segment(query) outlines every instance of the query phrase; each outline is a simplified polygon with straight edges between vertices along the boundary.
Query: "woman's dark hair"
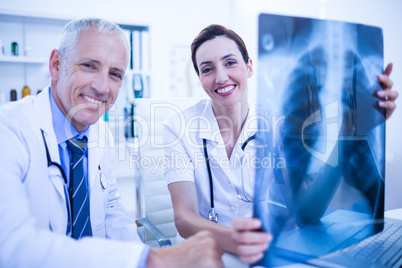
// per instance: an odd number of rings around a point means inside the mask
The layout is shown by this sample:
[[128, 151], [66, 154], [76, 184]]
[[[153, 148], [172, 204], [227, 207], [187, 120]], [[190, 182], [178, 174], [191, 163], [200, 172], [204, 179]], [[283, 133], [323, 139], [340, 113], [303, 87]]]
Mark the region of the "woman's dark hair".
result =
[[239, 49], [246, 64], [248, 63], [249, 59], [248, 52], [245, 44], [241, 37], [235, 33], [235, 32], [220, 25], [212, 24], [207, 27], [201, 31], [193, 41], [191, 45], [191, 55], [194, 68], [199, 77], [199, 71], [197, 66], [196, 57], [196, 52], [201, 45], [205, 42], [213, 39], [219, 36], [223, 36], [228, 38], [234, 41], [237, 45]]

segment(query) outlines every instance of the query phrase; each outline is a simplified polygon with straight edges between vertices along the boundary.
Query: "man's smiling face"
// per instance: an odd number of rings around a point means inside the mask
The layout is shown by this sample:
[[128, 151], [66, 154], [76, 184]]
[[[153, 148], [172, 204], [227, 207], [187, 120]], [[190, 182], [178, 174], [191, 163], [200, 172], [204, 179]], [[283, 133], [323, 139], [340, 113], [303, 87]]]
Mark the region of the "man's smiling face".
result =
[[128, 52], [123, 42], [111, 34], [99, 33], [93, 30], [87, 30], [80, 33], [78, 41], [76, 45], [66, 57], [66, 62], [62, 63], [60, 52], [56, 50], [53, 51], [50, 61], [50, 65], [52, 80], [52, 92], [56, 102], [59, 107], [79, 132], [85, 130], [88, 126], [93, 124], [114, 104], [121, 86], [128, 63]]

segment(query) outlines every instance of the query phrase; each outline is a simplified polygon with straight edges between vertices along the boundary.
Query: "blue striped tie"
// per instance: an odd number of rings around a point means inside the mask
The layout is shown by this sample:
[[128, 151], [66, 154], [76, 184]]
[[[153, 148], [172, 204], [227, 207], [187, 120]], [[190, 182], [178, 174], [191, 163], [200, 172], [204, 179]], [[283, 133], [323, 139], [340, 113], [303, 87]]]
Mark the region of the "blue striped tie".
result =
[[87, 184], [85, 179], [83, 162], [85, 149], [87, 144], [87, 139], [85, 136], [81, 139], [77, 139], [73, 138], [67, 141], [68, 147], [72, 153], [70, 171], [70, 183], [69, 192], [71, 204], [72, 228], [72, 238], [79, 239], [84, 236], [92, 236], [91, 226], [89, 212], [89, 198], [87, 188]]

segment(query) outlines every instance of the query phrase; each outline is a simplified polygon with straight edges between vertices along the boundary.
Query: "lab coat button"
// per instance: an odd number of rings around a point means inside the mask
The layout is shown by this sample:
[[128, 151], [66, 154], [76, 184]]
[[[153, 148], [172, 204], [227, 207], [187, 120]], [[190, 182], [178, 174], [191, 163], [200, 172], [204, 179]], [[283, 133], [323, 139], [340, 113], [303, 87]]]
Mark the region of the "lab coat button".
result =
[[241, 199], [241, 195], [237, 195], [237, 199], [241, 200], [239, 199]]
[[236, 209], [236, 207], [235, 206], [231, 206], [230, 209], [231, 211], [235, 211]]
[[226, 181], [226, 184], [230, 184], [231, 183], [229, 179], [226, 179], [225, 183]]

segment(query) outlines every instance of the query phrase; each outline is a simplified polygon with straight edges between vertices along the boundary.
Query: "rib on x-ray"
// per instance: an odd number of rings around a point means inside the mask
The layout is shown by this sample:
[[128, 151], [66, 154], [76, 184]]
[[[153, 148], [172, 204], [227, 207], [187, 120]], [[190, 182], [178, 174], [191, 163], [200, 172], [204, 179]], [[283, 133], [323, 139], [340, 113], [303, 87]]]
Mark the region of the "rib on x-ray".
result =
[[263, 220], [263, 228], [279, 238], [281, 232], [301, 228], [319, 222], [322, 218], [339, 209], [368, 214], [374, 220], [382, 217], [382, 203], [384, 171], [385, 124], [384, 111], [378, 107], [374, 93], [381, 88], [377, 81], [377, 75], [382, 73], [383, 63], [382, 29], [371, 26], [334, 21], [262, 14], [259, 19], [258, 102], [277, 114], [285, 117], [278, 130], [279, 135], [276, 143], [260, 152], [261, 158], [270, 150], [274, 150], [285, 159], [286, 167], [274, 169], [274, 178], [268, 178], [267, 171], [261, 168], [257, 171], [255, 214]]

